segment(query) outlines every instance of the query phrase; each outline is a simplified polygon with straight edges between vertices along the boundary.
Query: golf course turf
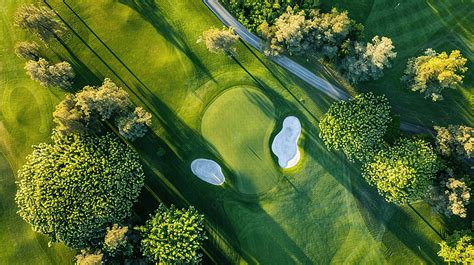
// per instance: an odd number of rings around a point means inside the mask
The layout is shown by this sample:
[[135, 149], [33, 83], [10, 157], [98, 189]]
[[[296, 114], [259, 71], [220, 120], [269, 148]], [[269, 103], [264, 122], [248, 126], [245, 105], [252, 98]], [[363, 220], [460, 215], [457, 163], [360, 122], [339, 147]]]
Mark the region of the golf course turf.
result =
[[[317, 126], [319, 118], [333, 101], [271, 63], [259, 54], [253, 53], [243, 44], [238, 44], [236, 60], [220, 55], [212, 54], [196, 41], [201, 33], [211, 27], [221, 27], [220, 23], [201, 1], [179, 1], [85, 0], [81, 1], [46, 1], [72, 29], [61, 40], [42, 50], [50, 60], [68, 60], [77, 71], [76, 90], [87, 84], [99, 85], [104, 77], [109, 77], [128, 92], [135, 105], [144, 107], [154, 115], [152, 133], [130, 145], [140, 154], [146, 173], [146, 184], [136, 208], [137, 218], [145, 219], [162, 201], [180, 206], [193, 205], [205, 215], [209, 239], [205, 244], [206, 263], [230, 264], [235, 263], [289, 264], [362, 263], [441, 263], [436, 254], [439, 235], [449, 229], [450, 222], [431, 212], [428, 206], [422, 203], [401, 207], [386, 203], [360, 176], [359, 165], [348, 163], [341, 153], [328, 151], [319, 137]], [[12, 168], [2, 167], [2, 183], [8, 183], [9, 192], [2, 192], [2, 206], [12, 215], [0, 219], [4, 227], [26, 227], [0, 234], [2, 242], [9, 242], [9, 237], [24, 238], [24, 244], [40, 246], [26, 249], [36, 264], [64, 264], [66, 259], [72, 261], [72, 253], [59, 243], [47, 249], [47, 240], [33, 233], [21, 219], [13, 214], [16, 210], [13, 197], [14, 172], [22, 165], [33, 144], [49, 141], [54, 107], [65, 95], [57, 89], [47, 89], [30, 80], [22, 70], [24, 62], [14, 56], [13, 49], [15, 41], [32, 38], [14, 28], [12, 18], [15, 8], [26, 1], [1, 1], [1, 32], [4, 37], [0, 42], [0, 148]], [[386, 86], [388, 80], [396, 86], [396, 72], [402, 71], [402, 62], [398, 60], [391, 72], [387, 72], [385, 83], [367, 83], [366, 89], [388, 93], [393, 105], [399, 102], [411, 110], [406, 112], [409, 121], [418, 120], [425, 126], [431, 118], [445, 121], [458, 109], [451, 99], [442, 103], [441, 117], [429, 112], [433, 107], [419, 95], [402, 89], [392, 90]], [[271, 140], [284, 118], [291, 115], [299, 117], [303, 130], [300, 141], [301, 160], [293, 169], [281, 170], [270, 150]], [[212, 159], [221, 165], [227, 181], [221, 186], [213, 186], [195, 177], [190, 169], [191, 162], [198, 158]], [[24, 264], [21, 253], [9, 251], [0, 254], [0, 263]], [[371, 14], [377, 12], [375, 2], [368, 16], [367, 34], [376, 21]], [[473, 123], [467, 112], [455, 116], [455, 121]], [[416, 55], [414, 47], [412, 53], [398, 54], [403, 58]], [[466, 79], [465, 85], [473, 84], [471, 73]], [[418, 119], [415, 113], [419, 108], [422, 113]], [[460, 92], [450, 91], [446, 96], [455, 95]], [[460, 105], [469, 106], [464, 100]]]

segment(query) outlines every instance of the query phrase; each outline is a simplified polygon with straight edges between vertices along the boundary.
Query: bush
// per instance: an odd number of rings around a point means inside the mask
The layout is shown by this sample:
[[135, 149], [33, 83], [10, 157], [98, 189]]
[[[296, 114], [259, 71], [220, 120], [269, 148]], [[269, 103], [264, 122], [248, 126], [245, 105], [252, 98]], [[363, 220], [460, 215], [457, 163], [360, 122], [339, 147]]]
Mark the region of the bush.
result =
[[34, 42], [29, 42], [23, 41], [25, 42], [18, 42], [15, 46], [15, 54], [20, 58], [26, 59], [29, 60], [33, 60], [35, 61], [39, 59], [39, 46]]
[[370, 162], [364, 165], [362, 175], [370, 184], [376, 186], [379, 192], [387, 201], [402, 204], [411, 202], [426, 197], [429, 189], [432, 184], [439, 167], [439, 161], [433, 149], [429, 143], [420, 139], [414, 139], [402, 138], [393, 146], [378, 152]]
[[93, 248], [101, 244], [108, 226], [115, 223], [119, 224], [124, 222], [132, 213], [132, 207], [137, 198], [144, 183], [144, 174], [137, 154], [110, 134], [99, 137], [72, 134], [66, 137], [53, 135], [53, 144], [43, 143], [34, 147], [33, 153], [26, 158], [27, 162], [19, 171], [18, 189], [16, 198], [19, 208], [18, 214], [26, 221], [32, 225], [33, 230], [47, 235], [54, 241], [61, 241], [74, 249]]
[[204, 32], [197, 42], [199, 43], [203, 41], [210, 52], [218, 54], [222, 53], [226, 55], [231, 56], [235, 55], [236, 48], [234, 47], [236, 42], [240, 38], [234, 32], [232, 28], [219, 30], [219, 29], [212, 28]]
[[446, 52], [438, 53], [432, 49], [427, 49], [423, 55], [408, 60], [407, 66], [404, 72], [405, 75], [401, 78], [402, 83], [411, 90], [415, 92], [419, 91], [426, 98], [430, 97], [434, 101], [443, 100], [441, 93], [445, 88], [450, 88], [454, 89], [458, 84], [462, 83], [463, 75], [467, 70], [465, 66], [467, 59], [462, 56], [459, 50], [453, 50], [449, 56]]
[[48, 43], [50, 39], [55, 38], [63, 34], [66, 30], [65, 26], [57, 19], [54, 12], [50, 10], [43, 6], [36, 6], [31, 4], [22, 6], [18, 9], [15, 15], [15, 24], [19, 27], [23, 29], [27, 30], [39, 37], [44, 43]]
[[320, 135], [328, 149], [342, 150], [351, 162], [355, 159], [362, 161], [368, 161], [382, 147], [384, 135], [388, 127], [391, 122], [390, 109], [387, 99], [383, 96], [376, 96], [371, 93], [361, 94], [347, 101], [340, 101], [332, 104], [327, 112], [322, 118], [319, 124], [320, 131]]
[[141, 248], [144, 255], [154, 262], [162, 264], [180, 264], [199, 263], [202, 256], [198, 251], [203, 241], [207, 238], [204, 230], [203, 223], [204, 217], [201, 215], [192, 207], [188, 209], [176, 209], [173, 205], [168, 209], [161, 203], [154, 216], [146, 222], [145, 226], [137, 228], [142, 234]]
[[452, 262], [462, 264], [474, 264], [474, 248], [473, 244], [474, 242], [474, 238], [472, 232], [473, 231], [465, 230], [463, 231], [455, 231], [453, 235], [448, 236], [445, 241], [440, 242], [440, 250], [437, 255], [441, 257], [445, 260], [444, 261], [449, 263]]
[[61, 62], [56, 64], [52, 64], [46, 60], [41, 58], [37, 61], [30, 60], [26, 63], [24, 68], [31, 79], [40, 82], [41, 86], [50, 87], [56, 86], [64, 89], [69, 89], [72, 85], [75, 74], [71, 66], [68, 62]]
[[453, 156], [464, 158], [468, 159], [473, 157], [474, 151], [474, 128], [466, 126], [460, 125], [450, 125], [447, 127], [442, 127], [436, 126], [433, 128], [437, 131], [436, 140], [436, 147], [438, 152], [443, 155], [448, 157]]

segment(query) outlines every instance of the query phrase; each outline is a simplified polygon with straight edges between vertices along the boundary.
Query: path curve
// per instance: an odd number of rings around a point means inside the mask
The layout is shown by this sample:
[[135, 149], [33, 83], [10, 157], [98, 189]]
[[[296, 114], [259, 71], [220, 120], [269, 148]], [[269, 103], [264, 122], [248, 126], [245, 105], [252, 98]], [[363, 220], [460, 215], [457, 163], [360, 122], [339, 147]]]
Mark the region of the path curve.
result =
[[[345, 100], [350, 98], [351, 96], [343, 90], [318, 76], [301, 65], [292, 60], [286, 56], [276, 56], [274, 57], [267, 57], [272, 61], [284, 68], [304, 81], [313, 87], [321, 91], [330, 97], [336, 100]], [[218, 0], [202, 0], [212, 12], [220, 19], [222, 23], [228, 27], [232, 27], [237, 35], [244, 41], [254, 48], [263, 53], [263, 41], [257, 36], [249, 31], [236, 19], [226, 9]], [[410, 133], [423, 133], [434, 134], [434, 131], [421, 126], [405, 122], [401, 122], [400, 129]]]

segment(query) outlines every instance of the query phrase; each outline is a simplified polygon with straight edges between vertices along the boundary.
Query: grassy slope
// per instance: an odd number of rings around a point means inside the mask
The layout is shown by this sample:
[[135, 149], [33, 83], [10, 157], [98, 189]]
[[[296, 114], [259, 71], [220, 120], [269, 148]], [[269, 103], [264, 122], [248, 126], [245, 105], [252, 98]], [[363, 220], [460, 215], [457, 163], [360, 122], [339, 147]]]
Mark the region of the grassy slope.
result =
[[51, 111], [58, 100], [54, 94], [43, 88], [26, 76], [23, 69], [23, 61], [14, 56], [13, 47], [15, 42], [26, 38], [26, 35], [13, 28], [12, 21], [13, 14], [16, 7], [25, 1], [2, 1], [0, 3], [0, 132], [0, 194], [1, 198], [0, 207], [0, 223], [2, 227], [0, 234], [0, 239], [2, 250], [0, 254], [0, 264], [63, 264], [72, 262], [72, 252], [68, 250], [61, 244], [55, 244], [52, 248], [48, 248], [48, 239], [32, 231], [29, 225], [16, 215], [17, 207], [14, 201], [15, 191], [15, 177], [12, 171], [16, 172], [27, 154], [31, 152], [31, 145], [48, 140], [51, 127]]
[[[474, 111], [473, 107], [474, 91], [474, 45], [474, 22], [472, 18], [474, 14], [474, 2], [458, 0], [454, 1], [392, 1], [386, 0], [344, 1], [336, 1], [338, 7], [348, 10], [350, 15], [365, 25], [365, 36], [368, 41], [375, 35], [381, 35], [390, 37], [396, 47], [397, 57], [391, 69], [386, 69], [384, 77], [374, 82], [361, 83], [356, 87], [361, 91], [371, 91], [386, 94], [394, 107], [394, 111], [400, 114], [402, 120], [430, 127], [438, 124], [443, 125], [460, 123], [474, 126]], [[458, 90], [449, 90], [443, 91], [444, 101], [434, 103], [429, 99], [424, 99], [422, 95], [408, 90], [402, 87], [399, 80], [403, 73], [408, 58], [419, 56], [426, 48], [432, 48], [439, 52], [444, 51], [448, 52], [454, 49], [459, 49], [468, 60], [467, 66], [469, 70], [465, 76], [464, 83]], [[334, 1], [322, 1], [324, 6], [334, 5]]]
[[[200, 1], [140, 1], [104, 1], [100, 3], [85, 1], [72, 4], [73, 8], [133, 72], [128, 71], [80, 22], [68, 8], [58, 1], [51, 2], [57, 11], [85, 40], [97, 55], [71, 33], [65, 38], [66, 48], [58, 44], [52, 45], [51, 49], [74, 64], [80, 75], [78, 86], [90, 83], [97, 83], [105, 76], [111, 77], [129, 91], [135, 104], [147, 107], [155, 116], [154, 133], [134, 144], [143, 159], [147, 172], [147, 187], [137, 208], [143, 217], [156, 207], [155, 192], [166, 201], [172, 201], [178, 205], [193, 204], [207, 216], [211, 238], [206, 248], [219, 263], [224, 263], [223, 259], [251, 263], [257, 262], [278, 264], [319, 262], [380, 262], [384, 259], [407, 263], [415, 260], [429, 262], [437, 261], [434, 255], [437, 236], [408, 208], [400, 208], [387, 205], [360, 179], [357, 166], [348, 164], [340, 154], [326, 151], [320, 139], [315, 125], [319, 117], [332, 101], [265, 61], [272, 70], [273, 75], [265, 69], [245, 47], [239, 46], [238, 59], [265, 87], [263, 91], [276, 107], [277, 121], [289, 114], [297, 115], [303, 123], [304, 131], [302, 143], [303, 161], [295, 170], [281, 172], [280, 180], [273, 190], [260, 196], [250, 196], [242, 194], [230, 184], [223, 187], [212, 187], [195, 178], [189, 170], [189, 162], [198, 157], [214, 158], [225, 166], [225, 161], [220, 159], [219, 149], [200, 136], [200, 119], [208, 103], [217, 95], [229, 87], [246, 85], [257, 86], [254, 80], [233, 61], [222, 56], [210, 54], [195, 42], [200, 32], [212, 26], [220, 27], [219, 23]], [[5, 128], [19, 134], [5, 140], [1, 150], [15, 150], [11, 163], [19, 167], [31, 144], [46, 140], [51, 124], [50, 112], [58, 99], [51, 93], [24, 78], [19, 61], [7, 53], [12, 69], [10, 75], [18, 75], [27, 87], [35, 87], [35, 98], [43, 94], [37, 104], [24, 96], [8, 101], [8, 106], [23, 106], [10, 113], [2, 104], [2, 112], [20, 118], [27, 106], [38, 107], [32, 113], [45, 113], [45, 119], [24, 118], [30, 127], [12, 120]], [[431, 215], [423, 205], [417, 205], [424, 217], [438, 229], [442, 229], [437, 216]], [[24, 140], [25, 134], [39, 127], [44, 122], [46, 130], [34, 139]], [[5, 82], [2, 87], [15, 86], [15, 81]], [[12, 42], [3, 45], [11, 51]], [[275, 77], [285, 81], [282, 86]], [[108, 63], [109, 69], [98, 57]], [[3, 23], [7, 29], [10, 24]]]

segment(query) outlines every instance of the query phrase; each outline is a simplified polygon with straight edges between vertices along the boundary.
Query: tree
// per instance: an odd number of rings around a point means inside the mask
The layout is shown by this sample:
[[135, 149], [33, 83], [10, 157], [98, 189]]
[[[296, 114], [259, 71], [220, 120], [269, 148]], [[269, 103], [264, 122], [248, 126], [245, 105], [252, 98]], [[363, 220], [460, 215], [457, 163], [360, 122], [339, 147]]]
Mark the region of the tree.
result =
[[396, 52], [393, 51], [394, 47], [390, 38], [376, 36], [372, 39], [372, 43], [355, 42], [349, 55], [342, 60], [340, 67], [343, 73], [351, 83], [357, 83], [361, 81], [375, 80], [383, 76], [383, 69], [386, 67], [391, 67], [391, 62], [396, 56]]
[[234, 56], [236, 50], [234, 46], [236, 42], [239, 38], [234, 32], [232, 28], [224, 29], [220, 30], [218, 29], [212, 28], [204, 32], [197, 42], [199, 43], [203, 41], [210, 52], [219, 54], [222, 53], [229, 56]]
[[107, 230], [104, 242], [104, 248], [103, 246], [104, 251], [108, 256], [113, 257], [121, 256], [126, 257], [130, 256], [133, 252], [133, 246], [129, 243], [127, 234], [130, 232], [128, 226], [121, 227], [115, 223], [111, 228], [107, 228]]
[[30, 4], [32, 5], [24, 5], [20, 7], [17, 11], [15, 15], [15, 24], [22, 29], [27, 30], [39, 37], [46, 45], [51, 39], [63, 34], [66, 30], [65, 26], [55, 17], [55, 13], [43, 6], [37, 6]]
[[35, 146], [32, 154], [27, 157], [27, 162], [19, 171], [19, 179], [16, 199], [19, 209], [18, 214], [32, 226], [33, 230], [47, 235], [54, 241], [61, 241], [73, 249], [96, 248], [103, 240], [108, 226], [115, 223], [120, 224], [130, 217], [133, 204], [137, 199], [144, 182], [144, 174], [137, 154], [110, 134], [102, 136], [84, 136], [73, 134], [63, 137], [53, 133], [53, 144], [43, 143]]
[[59, 134], [66, 135], [72, 133], [76, 133], [83, 134], [93, 132], [100, 132], [101, 126], [99, 126], [99, 121], [113, 121], [119, 128], [119, 133], [129, 140], [134, 140], [144, 136], [151, 124], [151, 114], [139, 107], [133, 111], [132, 104], [126, 91], [119, 87], [109, 79], [107, 77], [99, 88], [88, 86], [78, 93], [74, 95], [68, 95], [63, 101], [58, 104], [54, 113], [53, 112], [54, 122], [57, 124], [56, 129]]
[[387, 100], [384, 96], [376, 96], [371, 93], [357, 95], [352, 99], [345, 101], [340, 101], [332, 104], [327, 112], [321, 119], [319, 125], [320, 131], [320, 135], [328, 149], [342, 150], [351, 162], [355, 159], [362, 161], [368, 161], [380, 149], [383, 144], [383, 137], [391, 121], [390, 110], [391, 108]]
[[34, 42], [28, 42], [24, 41], [22, 42], [18, 42], [15, 46], [15, 54], [20, 58], [26, 59], [29, 60], [33, 60], [35, 61], [39, 59], [39, 46]]
[[445, 156], [452, 156], [454, 155], [459, 157], [468, 159], [473, 157], [474, 153], [474, 128], [462, 125], [450, 125], [447, 127], [434, 126], [437, 133], [436, 138], [436, 148], [439, 153]]
[[454, 50], [448, 55], [446, 52], [438, 53], [432, 49], [427, 49], [424, 54], [418, 57], [409, 59], [405, 70], [404, 75], [401, 79], [402, 83], [408, 88], [415, 92], [423, 93], [425, 98], [431, 97], [432, 101], [436, 101], [444, 99], [441, 93], [445, 88], [450, 88], [454, 89], [457, 85], [462, 83], [463, 75], [467, 70], [465, 66], [467, 59], [462, 56], [459, 50]]
[[419, 139], [414, 139], [402, 138], [393, 146], [381, 150], [374, 156], [372, 160], [364, 165], [362, 175], [370, 184], [376, 186], [379, 192], [387, 201], [402, 204], [412, 202], [416, 200], [424, 198], [426, 196], [431, 185], [439, 168], [439, 164], [438, 159], [431, 145], [426, 141]]
[[201, 215], [192, 207], [188, 209], [176, 209], [173, 205], [167, 210], [163, 204], [161, 204], [154, 215], [147, 221], [145, 225], [138, 228], [142, 235], [141, 247], [143, 255], [147, 257], [154, 262], [162, 264], [168, 264], [199, 263], [202, 256], [198, 251], [203, 241], [207, 238], [204, 231], [203, 222], [204, 217]]
[[99, 252], [95, 253], [90, 253], [84, 250], [80, 250], [82, 251], [77, 255], [76, 256], [76, 265], [102, 265], [104, 261], [104, 259], [103, 254]]
[[119, 129], [119, 133], [123, 136], [128, 140], [133, 141], [144, 136], [147, 132], [150, 125], [151, 127], [151, 121], [152, 115], [144, 110], [143, 108], [137, 107], [134, 112], [128, 115], [119, 117], [117, 121], [117, 125]]
[[61, 62], [56, 64], [52, 64], [46, 60], [41, 58], [37, 61], [31, 60], [27, 62], [24, 68], [31, 79], [40, 82], [40, 84], [46, 87], [50, 87], [55, 86], [59, 87], [63, 89], [69, 89], [72, 85], [75, 74], [71, 66], [68, 62]]
[[445, 260], [443, 261], [450, 263], [452, 262], [462, 264], [474, 264], [474, 237], [472, 231], [466, 230], [462, 231], [456, 231], [451, 235], [446, 238], [446, 240], [440, 243], [440, 250], [437, 255], [441, 257]]
[[429, 202], [437, 212], [441, 213], [449, 217], [452, 215], [456, 215], [464, 219], [467, 215], [467, 211], [466, 207], [469, 203], [470, 197], [470, 189], [465, 182], [463, 178], [458, 179], [454, 178], [454, 171], [448, 168], [443, 174], [441, 174], [439, 185], [432, 187], [430, 194], [430, 198]]

